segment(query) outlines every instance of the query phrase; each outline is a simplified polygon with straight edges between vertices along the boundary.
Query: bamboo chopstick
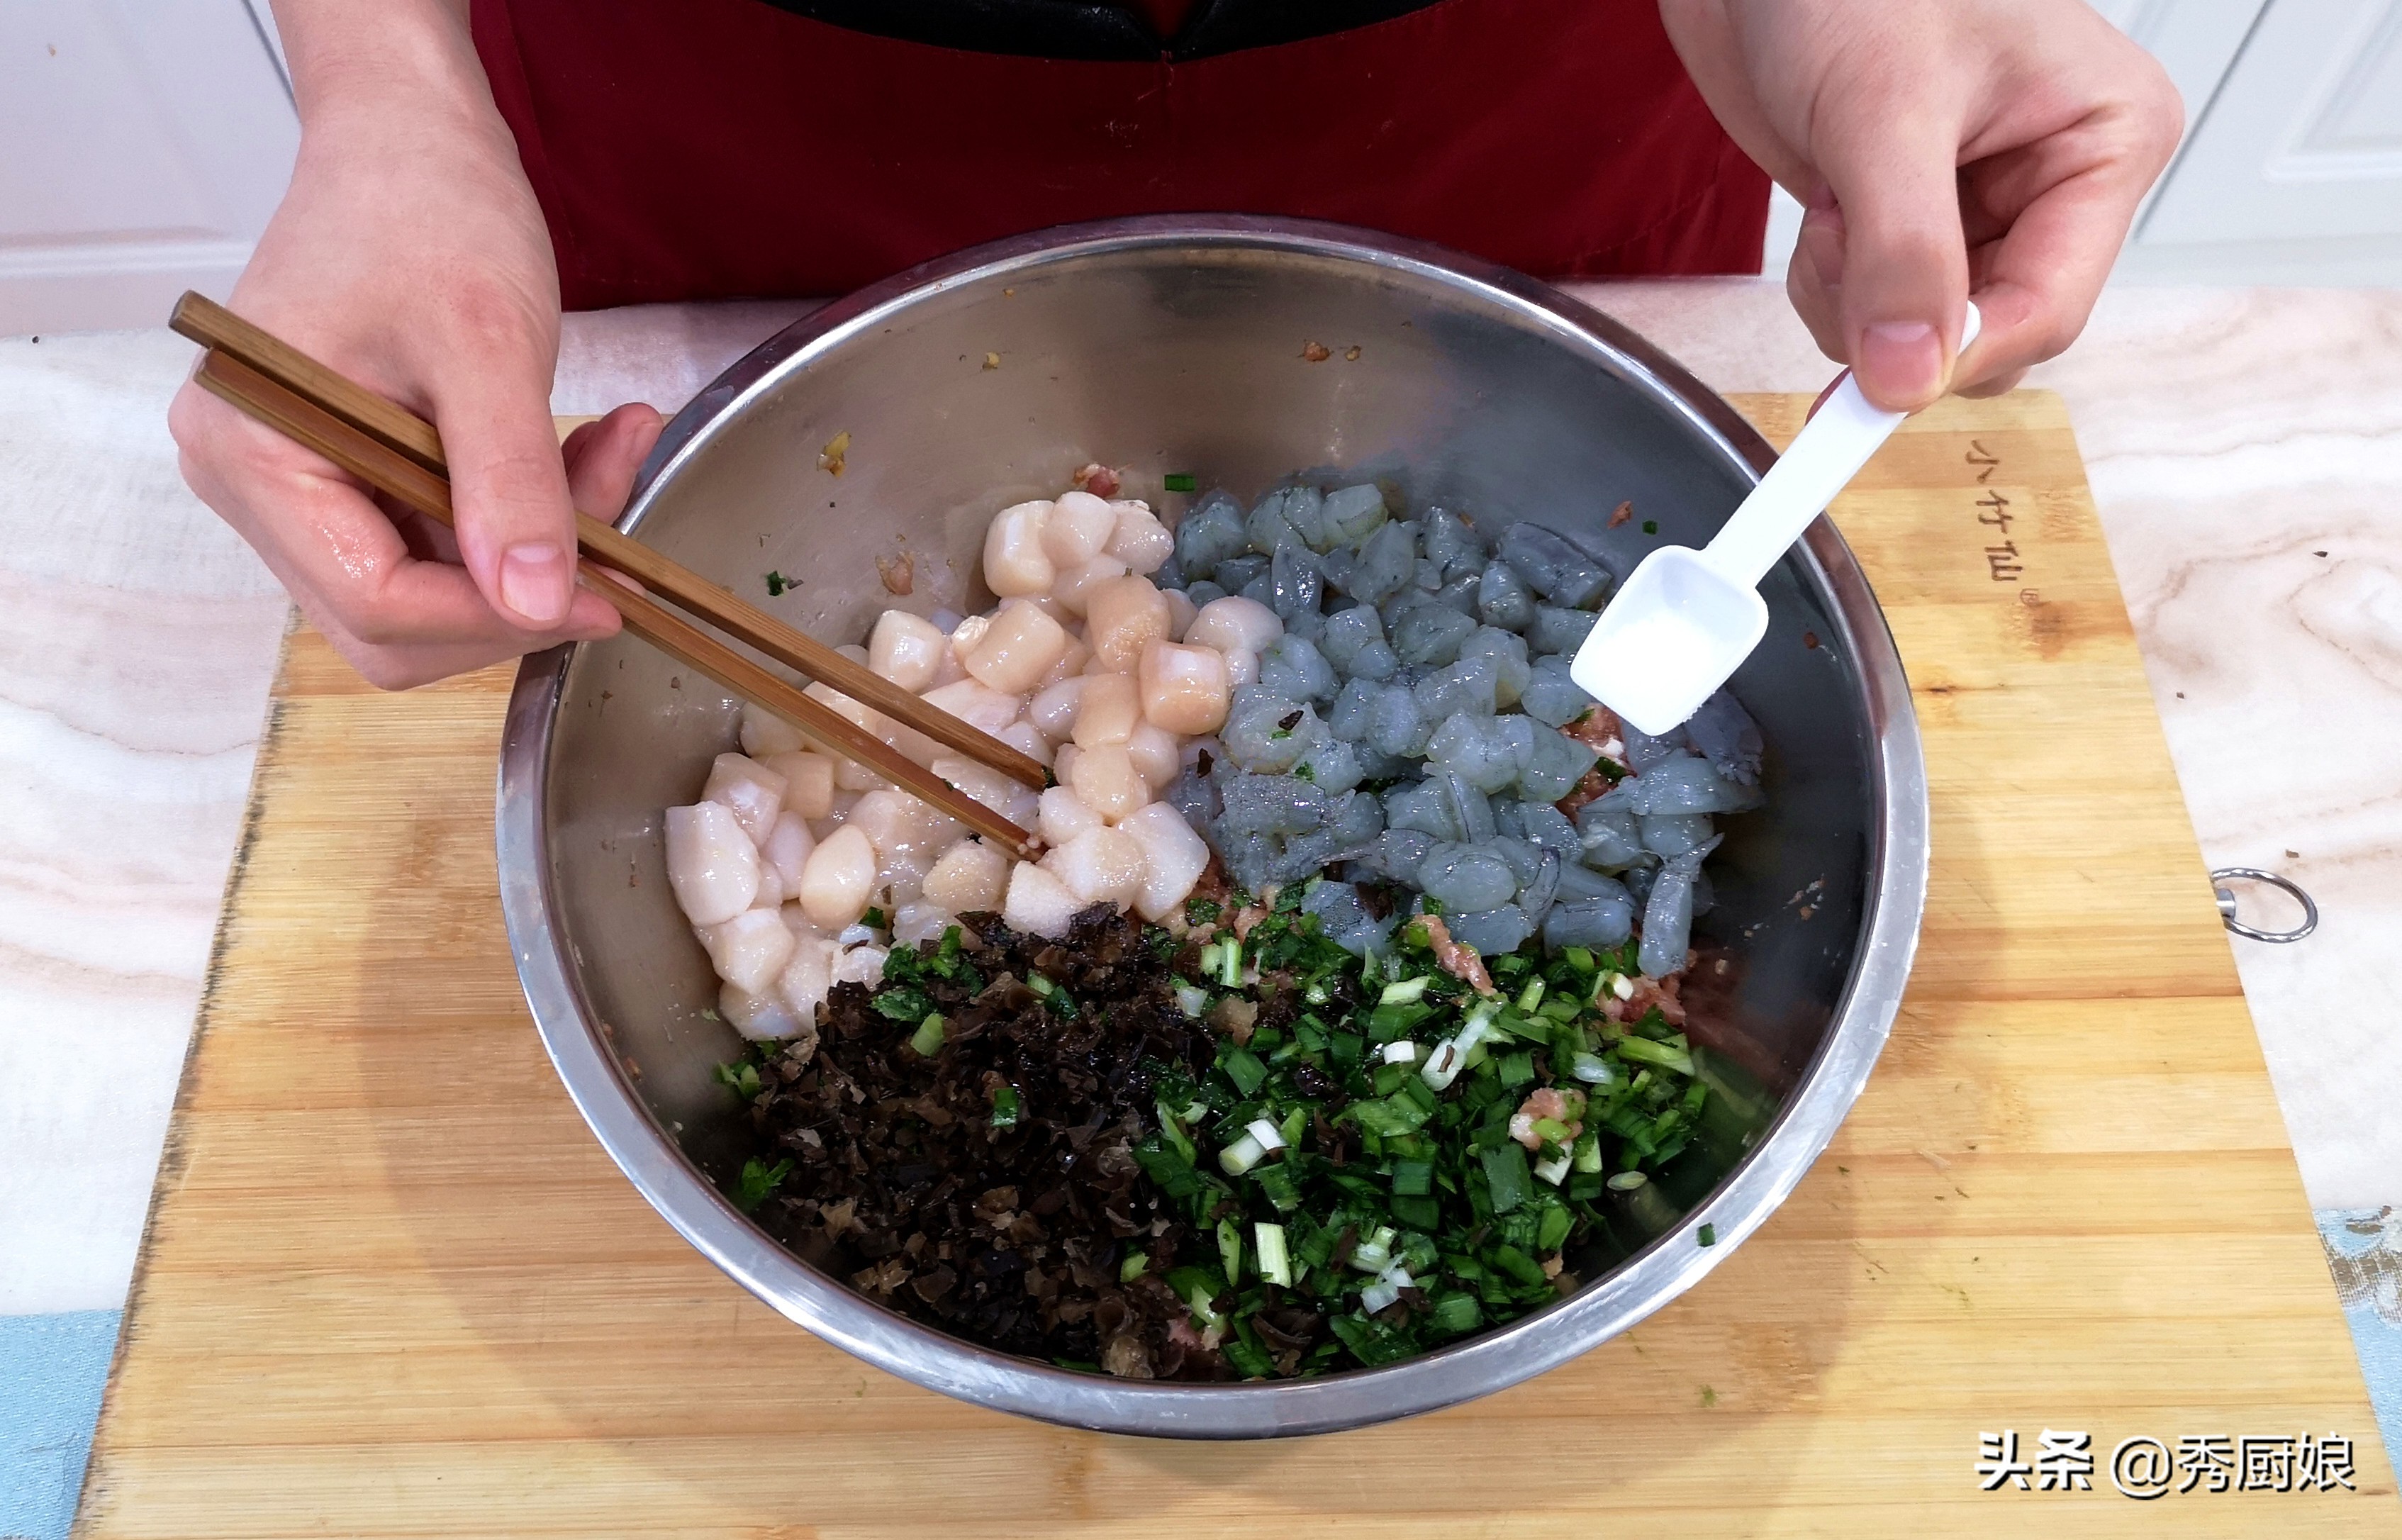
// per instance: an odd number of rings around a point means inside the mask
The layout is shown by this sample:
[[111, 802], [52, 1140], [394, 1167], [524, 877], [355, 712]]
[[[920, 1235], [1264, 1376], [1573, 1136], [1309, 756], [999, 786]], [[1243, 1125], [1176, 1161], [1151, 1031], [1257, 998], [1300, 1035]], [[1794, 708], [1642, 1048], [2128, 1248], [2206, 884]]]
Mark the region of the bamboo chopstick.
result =
[[[1034, 855], [1034, 843], [1027, 832], [825, 705], [677, 616], [597, 562], [586, 557], [578, 564], [587, 586], [616, 606], [628, 629], [686, 664], [781, 717], [833, 750], [863, 764], [1023, 859]], [[452, 520], [448, 479], [303, 395], [214, 348], [205, 354], [194, 379], [203, 388], [429, 517], [449, 525]]]
[[[923, 734], [1039, 791], [1049, 784], [1042, 763], [911, 693], [602, 521], [578, 512], [578, 545], [585, 557], [638, 580], [645, 588], [775, 659]], [[447, 479], [447, 464], [434, 425], [350, 380], [199, 294], [188, 292], [178, 301], [170, 325], [175, 331], [240, 363], [360, 432], [420, 469]]]

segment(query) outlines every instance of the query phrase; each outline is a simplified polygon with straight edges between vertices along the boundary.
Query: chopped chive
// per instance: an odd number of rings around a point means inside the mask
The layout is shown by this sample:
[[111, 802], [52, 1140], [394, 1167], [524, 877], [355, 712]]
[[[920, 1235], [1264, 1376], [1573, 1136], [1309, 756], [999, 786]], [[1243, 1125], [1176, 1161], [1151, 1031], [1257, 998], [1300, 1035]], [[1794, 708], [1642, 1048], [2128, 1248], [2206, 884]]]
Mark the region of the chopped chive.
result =
[[1524, 1148], [1513, 1142], [1506, 1142], [1498, 1149], [1481, 1152], [1480, 1161], [1487, 1182], [1493, 1211], [1497, 1215], [1509, 1214], [1525, 1201], [1528, 1194], [1531, 1177]]
[[1003, 1086], [996, 1089], [992, 1094], [992, 1110], [988, 1124], [995, 1129], [1014, 1128], [1018, 1122], [1021, 1109], [1019, 1094], [1014, 1087]]
[[1128, 1255], [1120, 1264], [1119, 1277], [1122, 1283], [1130, 1282], [1143, 1274], [1149, 1264], [1148, 1254], [1141, 1252], [1135, 1252]]
[[1231, 1220], [1221, 1219], [1216, 1228], [1216, 1239], [1230, 1287], [1239, 1281], [1242, 1246], [1239, 1232]]
[[1391, 1006], [1414, 1003], [1420, 1000], [1431, 980], [1427, 976], [1420, 976], [1389, 984], [1382, 990], [1378, 1003], [1382, 1006]]
[[1641, 524], [1641, 529], [1645, 534], [1657, 534], [1659, 531], [1659, 525], [1656, 520], [1644, 520]]
[[1699, 1244], [1704, 1247], [1715, 1246], [1717, 1237], [1714, 1224], [1705, 1223], [1698, 1228], [1697, 1237]]
[[1254, 1245], [1258, 1273], [1263, 1282], [1289, 1287], [1292, 1285], [1293, 1279], [1284, 1227], [1276, 1223], [1259, 1222], [1253, 1225]]
[[929, 1013], [909, 1040], [909, 1047], [922, 1058], [932, 1058], [941, 1049], [945, 1039], [946, 1020], [940, 1013]]
[[1177, 493], [1191, 493], [1196, 490], [1197, 482], [1195, 476], [1190, 473], [1167, 473], [1164, 479], [1164, 487], [1166, 491]]

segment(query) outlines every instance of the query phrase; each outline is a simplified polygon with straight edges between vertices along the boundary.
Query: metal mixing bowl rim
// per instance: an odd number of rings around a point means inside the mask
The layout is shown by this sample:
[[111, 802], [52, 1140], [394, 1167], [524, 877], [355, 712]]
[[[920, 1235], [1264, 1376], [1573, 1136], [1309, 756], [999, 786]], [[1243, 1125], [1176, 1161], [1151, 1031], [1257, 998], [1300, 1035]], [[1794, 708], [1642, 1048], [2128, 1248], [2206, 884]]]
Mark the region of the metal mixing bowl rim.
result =
[[[1898, 653], [1859, 566], [1824, 518], [1805, 536], [1804, 560], [1859, 679], [1870, 742], [1869, 873], [1857, 960], [1821, 1043], [1770, 1126], [1705, 1200], [1613, 1271], [1544, 1311], [1430, 1355], [1309, 1380], [1243, 1384], [1142, 1383], [1065, 1370], [978, 1347], [889, 1311], [805, 1264], [735, 1210], [655, 1119], [606, 1041], [610, 1033], [582, 992], [553, 901], [546, 805], [551, 735], [573, 648], [558, 648], [524, 659], [509, 702], [498, 780], [497, 856], [506, 927], [532, 1018], [570, 1097], [628, 1180], [683, 1238], [758, 1298], [821, 1339], [905, 1380], [987, 1408], [1098, 1431], [1197, 1438], [1263, 1437], [1341, 1430], [1435, 1409], [1507, 1388], [1566, 1362], [1636, 1324], [1693, 1285], [1775, 1210], [1822, 1152], [1865, 1084], [1890, 1030], [1916, 948], [1926, 883], [1928, 812], [1920, 737]], [[903, 272], [811, 312], [732, 366], [675, 416], [645, 465], [620, 527], [632, 530], [679, 464], [704, 449], [746, 400], [930, 295], [1076, 257], [1142, 248], [1258, 247], [1354, 262], [1470, 294], [1583, 351], [1597, 349], [1755, 476], [1774, 461], [1771, 447], [1732, 407], [1627, 327], [1545, 284], [1441, 247], [1342, 226], [1265, 217], [1160, 215], [1056, 228], [971, 248]]]

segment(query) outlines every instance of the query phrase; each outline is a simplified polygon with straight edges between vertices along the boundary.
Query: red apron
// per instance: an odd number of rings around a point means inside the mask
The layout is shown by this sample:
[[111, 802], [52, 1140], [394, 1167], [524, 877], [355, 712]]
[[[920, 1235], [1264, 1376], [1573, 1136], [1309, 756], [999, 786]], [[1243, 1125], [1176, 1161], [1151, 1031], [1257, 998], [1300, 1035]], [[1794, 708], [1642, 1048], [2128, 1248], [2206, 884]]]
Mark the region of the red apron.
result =
[[1669, 48], [1653, 0], [1445, 0], [1395, 19], [1324, 36], [1181, 62], [1063, 61], [963, 51], [856, 33], [747, 0], [472, 0], [474, 37], [550, 227], [568, 309], [704, 298], [837, 294], [951, 249], [1052, 224], [1134, 213], [1276, 213], [1349, 222], [1443, 243], [1542, 276], [1758, 271], [1768, 181], [1719, 130]]

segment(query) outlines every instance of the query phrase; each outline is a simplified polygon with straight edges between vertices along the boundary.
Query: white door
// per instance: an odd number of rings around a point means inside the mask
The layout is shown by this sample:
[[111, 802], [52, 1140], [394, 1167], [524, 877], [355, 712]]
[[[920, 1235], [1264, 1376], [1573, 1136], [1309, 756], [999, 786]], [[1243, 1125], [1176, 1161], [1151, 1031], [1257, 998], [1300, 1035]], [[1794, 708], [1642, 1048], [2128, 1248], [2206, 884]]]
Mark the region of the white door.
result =
[[245, 0], [5, 0], [0, 5], [0, 336], [64, 329], [161, 326], [176, 295], [189, 286], [224, 298], [284, 188], [297, 146], [297, 116], [269, 40]]
[[2208, 104], [2188, 103], [2199, 120], [2137, 234], [2137, 248], [2195, 262], [2255, 256], [2262, 261], [2261, 275], [2368, 282], [2402, 282], [2402, 0], [2271, 0]]

